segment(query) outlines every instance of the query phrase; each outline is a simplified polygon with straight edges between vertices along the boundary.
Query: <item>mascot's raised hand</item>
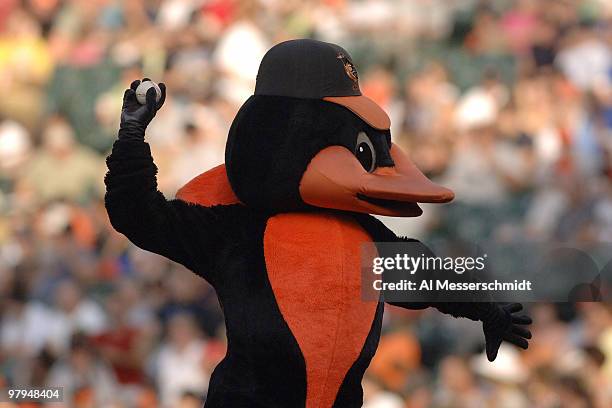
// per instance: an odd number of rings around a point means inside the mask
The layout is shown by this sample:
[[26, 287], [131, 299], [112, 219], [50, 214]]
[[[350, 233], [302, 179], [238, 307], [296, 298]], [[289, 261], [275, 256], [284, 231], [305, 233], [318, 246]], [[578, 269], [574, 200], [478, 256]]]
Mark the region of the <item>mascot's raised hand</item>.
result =
[[141, 82], [148, 81], [148, 77], [141, 80], [136, 80], [131, 83], [130, 88], [125, 91], [123, 100], [120, 129], [118, 136], [120, 139], [136, 137], [137, 138], [143, 138], [145, 129], [165, 102], [166, 94], [166, 88], [164, 83], [159, 84], [161, 95], [158, 101], [156, 101], [157, 97], [156, 91], [154, 87], [149, 88], [146, 95], [146, 104], [139, 103], [136, 96], [136, 90]]

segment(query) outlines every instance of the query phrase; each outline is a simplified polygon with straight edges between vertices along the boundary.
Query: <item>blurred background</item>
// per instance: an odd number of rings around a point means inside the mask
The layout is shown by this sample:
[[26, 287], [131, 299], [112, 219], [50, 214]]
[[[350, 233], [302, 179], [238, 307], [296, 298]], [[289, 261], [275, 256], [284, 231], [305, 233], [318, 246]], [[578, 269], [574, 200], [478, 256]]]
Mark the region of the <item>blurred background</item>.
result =
[[[360, 73], [362, 91], [383, 106], [391, 116], [393, 140], [404, 147], [423, 171], [456, 191], [455, 203], [426, 210], [420, 219], [384, 220], [398, 233], [427, 240], [450, 238], [471, 241], [598, 243], [612, 241], [612, 3], [608, 0], [354, 0], [0, 0], [0, 387], [63, 385], [67, 407], [200, 407], [211, 371], [225, 353], [224, 320], [211, 287], [184, 268], [137, 248], [111, 229], [103, 205], [104, 160], [116, 135], [123, 90], [135, 79], [146, 76], [169, 85], [168, 100], [146, 133], [159, 169], [159, 187], [169, 198], [189, 179], [222, 161], [228, 127], [241, 104], [252, 92], [259, 61], [269, 47], [284, 39], [308, 37], [339, 43], [351, 53]], [[364, 380], [365, 408], [475, 407], [612, 408], [612, 305], [603, 303], [529, 304], [534, 321], [532, 346], [524, 353], [505, 346], [494, 364], [486, 363], [482, 354], [482, 333], [478, 323], [446, 317], [432, 310], [409, 312], [388, 307], [380, 346]]]

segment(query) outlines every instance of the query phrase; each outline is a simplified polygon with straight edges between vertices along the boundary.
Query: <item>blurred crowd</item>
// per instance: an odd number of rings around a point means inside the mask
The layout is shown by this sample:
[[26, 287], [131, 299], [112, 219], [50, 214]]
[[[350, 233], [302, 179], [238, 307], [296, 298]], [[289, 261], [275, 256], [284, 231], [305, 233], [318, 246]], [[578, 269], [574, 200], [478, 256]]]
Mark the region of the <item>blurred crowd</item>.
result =
[[[612, 241], [612, 3], [608, 0], [122, 0], [0, 0], [0, 356], [0, 387], [63, 385], [66, 407], [200, 407], [212, 369], [225, 354], [223, 317], [212, 288], [189, 271], [158, 256], [139, 250], [110, 227], [103, 205], [104, 160], [116, 136], [122, 93], [132, 80], [146, 76], [168, 85], [168, 100], [146, 133], [159, 171], [159, 188], [170, 198], [188, 179], [222, 162], [227, 130], [239, 106], [252, 92], [259, 60], [270, 46], [285, 39], [308, 37], [339, 43], [350, 51], [359, 70], [362, 91], [383, 106], [392, 117], [392, 135], [423, 171], [457, 192], [454, 204], [428, 208], [420, 219], [385, 219], [396, 232], [428, 240], [448, 238], [470, 241], [602, 243]], [[612, 305], [604, 303], [554, 304], [530, 304], [534, 337], [526, 353], [504, 345], [494, 365], [482, 357], [482, 333], [478, 324], [429, 311], [409, 312], [388, 307], [380, 346], [364, 380], [365, 408], [485, 407], [602, 408], [612, 407]]]

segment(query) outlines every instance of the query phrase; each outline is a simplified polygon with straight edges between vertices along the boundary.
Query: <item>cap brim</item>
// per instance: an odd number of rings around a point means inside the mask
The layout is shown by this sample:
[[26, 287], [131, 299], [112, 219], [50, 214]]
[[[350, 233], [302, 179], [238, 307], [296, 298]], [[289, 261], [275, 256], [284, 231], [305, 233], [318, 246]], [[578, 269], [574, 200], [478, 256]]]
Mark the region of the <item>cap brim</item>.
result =
[[366, 96], [361, 95], [359, 96], [324, 97], [323, 100], [342, 105], [350, 110], [375, 129], [388, 130], [390, 127], [390, 118], [382, 108], [375, 102]]

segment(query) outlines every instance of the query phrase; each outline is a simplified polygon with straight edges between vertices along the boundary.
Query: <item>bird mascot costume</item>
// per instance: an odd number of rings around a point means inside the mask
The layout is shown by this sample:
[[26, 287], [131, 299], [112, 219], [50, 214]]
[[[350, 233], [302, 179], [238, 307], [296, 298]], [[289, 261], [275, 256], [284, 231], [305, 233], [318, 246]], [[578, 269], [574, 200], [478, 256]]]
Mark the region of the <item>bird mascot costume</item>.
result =
[[[157, 190], [156, 169], [144, 134], [147, 126], [164, 102], [166, 89], [162, 83], [159, 101], [153, 88], [148, 91], [145, 104], [139, 104], [134, 93], [140, 81], [135, 81], [125, 93], [118, 136], [107, 162], [105, 205], [113, 227], [141, 248], [166, 257], [186, 267], [213, 285], [224, 313], [228, 341], [227, 353], [212, 374], [205, 406], [236, 408], [297, 408], [362, 407], [362, 377], [378, 346], [385, 301], [365, 301], [361, 295], [361, 243], [416, 241], [398, 237], [370, 214], [405, 217], [420, 216], [419, 203], [443, 203], [452, 200], [453, 192], [430, 181], [391, 140], [389, 118], [377, 104], [360, 93], [358, 74], [347, 51], [334, 44], [305, 39], [282, 42], [266, 52], [259, 69], [254, 94], [243, 104], [230, 127], [224, 164], [197, 176], [178, 191], [175, 199], [168, 200]], [[517, 314], [522, 308], [520, 304], [503, 305], [492, 302], [393, 302], [395, 306], [411, 309], [434, 307], [444, 313], [482, 322], [488, 358], [493, 360], [502, 341], [508, 341], [526, 349], [531, 333], [521, 326], [530, 323], [530, 318]]]

